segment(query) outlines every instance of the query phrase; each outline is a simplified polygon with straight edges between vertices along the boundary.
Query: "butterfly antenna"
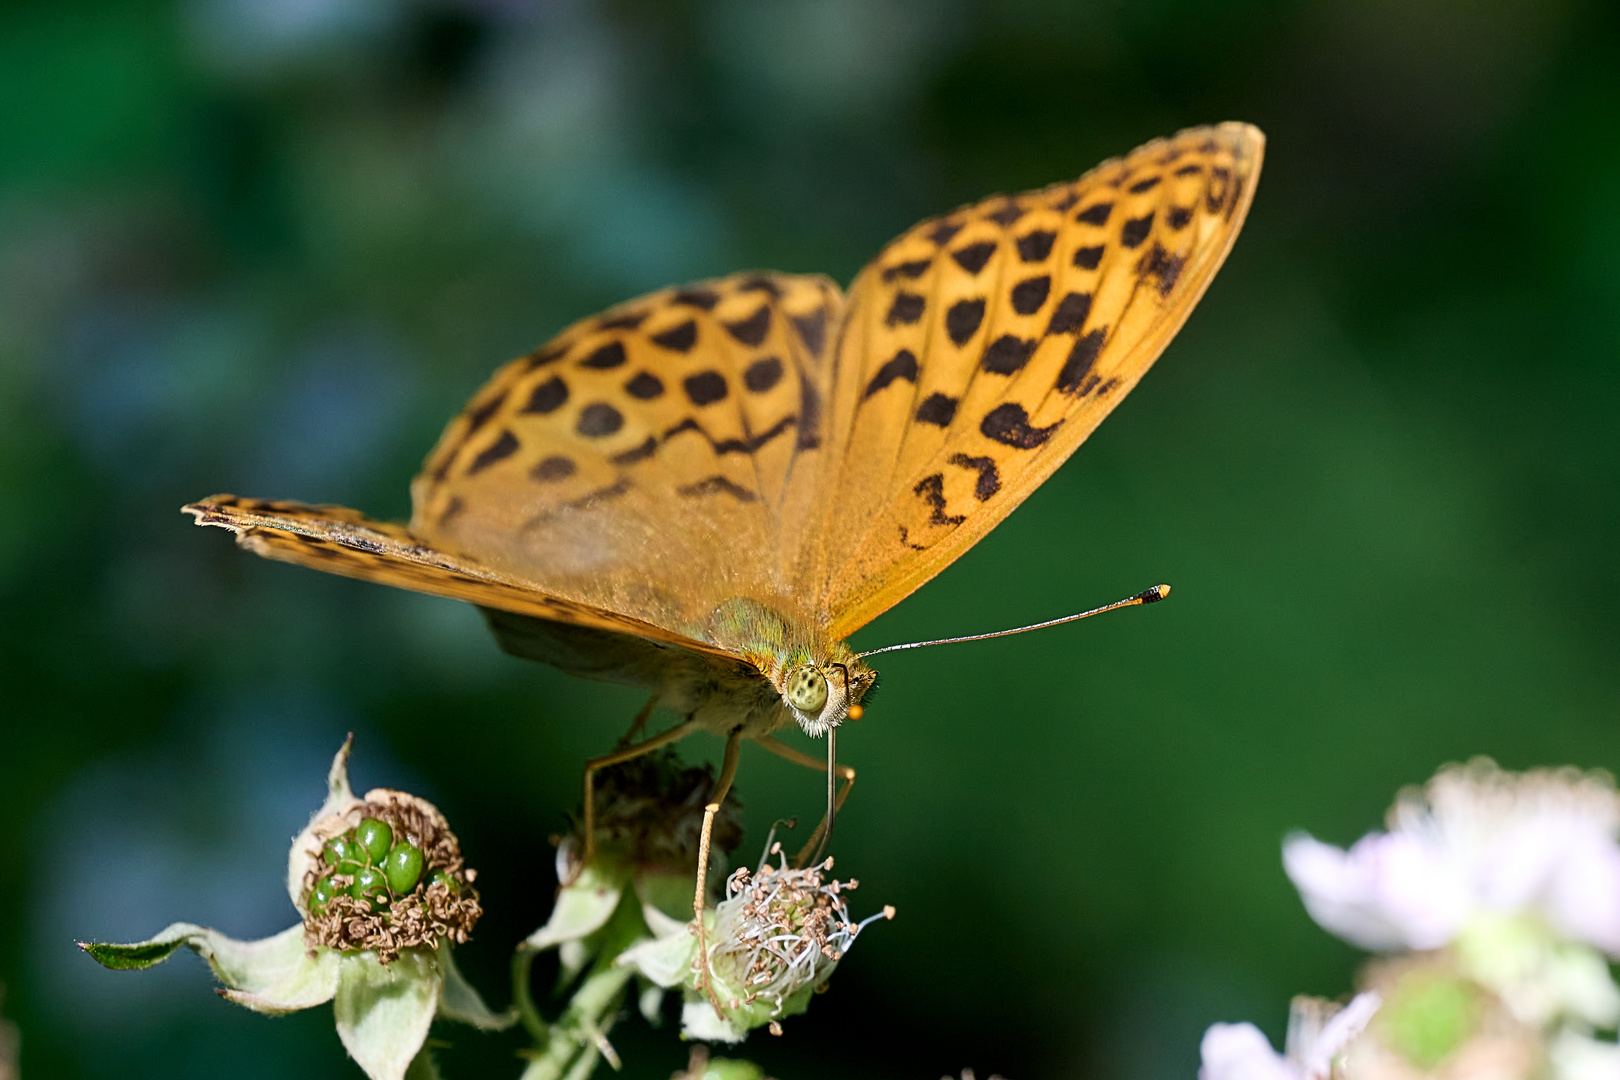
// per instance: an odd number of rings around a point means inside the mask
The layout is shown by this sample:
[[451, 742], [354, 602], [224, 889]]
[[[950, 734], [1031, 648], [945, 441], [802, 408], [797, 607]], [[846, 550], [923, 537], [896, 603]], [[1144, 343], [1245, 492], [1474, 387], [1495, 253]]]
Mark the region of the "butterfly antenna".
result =
[[983, 640], [1013, 635], [1069, 623], [1121, 608], [1154, 603], [1167, 597], [1172, 589], [1168, 584], [1161, 584], [1135, 595], [1107, 605], [1086, 611], [1038, 623], [1005, 630], [980, 634], [893, 645], [857, 654], [857, 658], [864, 658], [884, 653], [947, 644]]

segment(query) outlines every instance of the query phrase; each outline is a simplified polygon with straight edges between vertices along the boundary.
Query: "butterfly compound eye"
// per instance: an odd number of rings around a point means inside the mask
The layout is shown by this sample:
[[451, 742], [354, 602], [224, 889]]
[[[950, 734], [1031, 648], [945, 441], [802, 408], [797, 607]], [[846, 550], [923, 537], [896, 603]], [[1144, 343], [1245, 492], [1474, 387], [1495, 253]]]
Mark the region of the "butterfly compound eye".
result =
[[802, 666], [791, 672], [787, 680], [785, 695], [789, 703], [798, 710], [811, 716], [818, 716], [827, 702], [829, 691], [826, 677], [818, 668], [811, 666]]

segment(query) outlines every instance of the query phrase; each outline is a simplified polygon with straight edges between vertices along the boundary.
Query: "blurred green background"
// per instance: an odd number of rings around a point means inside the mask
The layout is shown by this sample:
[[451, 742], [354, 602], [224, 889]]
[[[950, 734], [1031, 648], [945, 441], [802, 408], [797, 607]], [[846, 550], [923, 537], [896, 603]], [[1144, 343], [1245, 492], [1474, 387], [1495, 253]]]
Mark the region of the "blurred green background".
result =
[[[1016, 1078], [1189, 1079], [1207, 1023], [1251, 1018], [1279, 1037], [1290, 994], [1346, 992], [1359, 956], [1310, 924], [1279, 866], [1279, 838], [1295, 827], [1343, 844], [1376, 825], [1395, 790], [1451, 759], [1620, 767], [1620, 435], [1620, 9], [1599, 0], [1418, 0], [1050, 3], [905, 0], [198, 0], [60, 2], [0, 6], [0, 971], [28, 1077], [352, 1077], [324, 1008], [273, 1023], [220, 1002], [191, 956], [141, 976], [101, 971], [72, 947], [75, 936], [132, 941], [182, 918], [252, 937], [285, 928], [284, 845], [318, 802], [329, 754], [354, 729], [356, 785], [406, 786], [440, 803], [460, 833], [490, 910], [462, 964], [495, 1003], [505, 1004], [508, 949], [547, 915], [553, 884], [548, 836], [564, 827], [582, 759], [611, 745], [640, 699], [500, 655], [472, 609], [256, 560], [178, 514], [180, 503], [217, 491], [336, 502], [404, 517], [407, 481], [441, 426], [492, 369], [578, 318], [649, 287], [753, 266], [850, 276], [911, 221], [983, 195], [1072, 177], [1102, 158], [1191, 123], [1248, 119], [1271, 139], [1254, 211], [1229, 263], [1157, 369], [1075, 458], [974, 552], [855, 640], [864, 647], [1045, 619], [1168, 580], [1172, 602], [1042, 634], [884, 658], [885, 693], [839, 745], [862, 779], [838, 832], [839, 869], [862, 878], [857, 913], [894, 903], [806, 1016], [746, 1047], [777, 1076], [936, 1077], [967, 1065]], [[753, 848], [772, 817], [816, 811], [818, 778], [747, 751], [740, 783]], [[449, 1030], [448, 1076], [516, 1076], [518, 1038]], [[685, 1048], [632, 1017], [613, 1032], [632, 1077], [665, 1077]]]

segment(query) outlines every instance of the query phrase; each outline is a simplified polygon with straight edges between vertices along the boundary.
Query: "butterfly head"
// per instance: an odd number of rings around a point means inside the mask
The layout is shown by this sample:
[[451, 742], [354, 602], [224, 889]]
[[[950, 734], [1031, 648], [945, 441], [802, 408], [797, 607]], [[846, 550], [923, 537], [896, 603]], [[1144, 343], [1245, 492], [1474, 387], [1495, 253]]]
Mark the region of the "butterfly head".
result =
[[861, 702], [876, 682], [876, 673], [854, 658], [841, 662], [812, 662], [799, 664], [786, 670], [778, 681], [778, 689], [787, 708], [804, 731], [813, 737], [819, 737], [849, 718], [859, 718], [862, 710]]

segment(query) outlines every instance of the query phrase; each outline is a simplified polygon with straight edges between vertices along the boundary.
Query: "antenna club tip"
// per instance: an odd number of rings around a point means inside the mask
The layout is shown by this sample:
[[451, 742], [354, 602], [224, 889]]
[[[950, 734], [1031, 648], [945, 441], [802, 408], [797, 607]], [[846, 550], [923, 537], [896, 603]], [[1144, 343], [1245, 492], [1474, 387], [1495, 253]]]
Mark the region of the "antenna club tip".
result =
[[1164, 599], [1171, 593], [1171, 586], [1167, 584], [1160, 584], [1141, 593], [1138, 598], [1143, 603], [1153, 603]]
[[863, 718], [865, 711], [863, 706], [859, 704], [855, 704], [850, 706], [847, 712], [847, 716], [851, 720], [857, 721]]

